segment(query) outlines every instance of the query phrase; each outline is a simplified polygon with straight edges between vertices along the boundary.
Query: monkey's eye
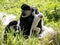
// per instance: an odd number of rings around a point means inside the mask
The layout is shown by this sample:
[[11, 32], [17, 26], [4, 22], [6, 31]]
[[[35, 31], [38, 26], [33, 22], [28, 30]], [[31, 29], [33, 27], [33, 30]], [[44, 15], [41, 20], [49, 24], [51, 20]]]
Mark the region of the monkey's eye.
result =
[[39, 14], [39, 13], [37, 9], [35, 9], [35, 14]]

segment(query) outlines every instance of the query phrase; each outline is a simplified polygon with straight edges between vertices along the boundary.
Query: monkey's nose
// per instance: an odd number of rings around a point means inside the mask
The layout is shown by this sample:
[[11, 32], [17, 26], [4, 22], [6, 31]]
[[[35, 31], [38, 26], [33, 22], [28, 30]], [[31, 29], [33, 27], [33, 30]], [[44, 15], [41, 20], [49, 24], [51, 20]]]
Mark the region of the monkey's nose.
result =
[[43, 15], [38, 15], [39, 18], [43, 18]]
[[40, 18], [44, 17], [42, 16], [41, 14]]

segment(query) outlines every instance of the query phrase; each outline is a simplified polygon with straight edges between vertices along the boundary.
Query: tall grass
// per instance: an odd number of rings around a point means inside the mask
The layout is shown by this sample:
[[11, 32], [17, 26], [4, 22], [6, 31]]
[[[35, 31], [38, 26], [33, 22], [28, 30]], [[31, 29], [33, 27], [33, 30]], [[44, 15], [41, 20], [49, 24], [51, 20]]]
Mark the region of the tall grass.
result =
[[52, 35], [48, 36], [43, 39], [40, 39], [40, 40], [37, 38], [33, 36], [32, 37], [32, 38], [25, 39], [23, 35], [19, 35], [17, 34], [15, 38], [13, 35], [13, 31], [9, 33], [7, 33], [8, 37], [7, 35], [8, 39], [7, 37], [7, 43], [5, 43], [4, 39], [3, 41], [3, 36], [2, 35], [4, 34], [2, 34], [5, 27], [5, 26], [2, 25], [1, 20], [0, 23], [0, 45], [60, 45], [59, 42], [60, 44], [60, 33], [59, 35], [60, 27], [60, 1], [58, 0], [0, 0], [0, 12], [6, 12], [10, 14], [12, 13], [16, 15], [17, 15], [16, 21], [17, 20], [21, 19], [20, 18], [21, 12], [21, 8], [20, 8], [23, 3], [24, 5], [24, 3], [29, 5], [34, 6], [41, 12], [44, 14], [44, 19], [43, 17], [44, 25], [52, 27], [57, 33], [56, 40], [56, 42], [52, 42], [51, 44], [47, 43], [51, 40]]

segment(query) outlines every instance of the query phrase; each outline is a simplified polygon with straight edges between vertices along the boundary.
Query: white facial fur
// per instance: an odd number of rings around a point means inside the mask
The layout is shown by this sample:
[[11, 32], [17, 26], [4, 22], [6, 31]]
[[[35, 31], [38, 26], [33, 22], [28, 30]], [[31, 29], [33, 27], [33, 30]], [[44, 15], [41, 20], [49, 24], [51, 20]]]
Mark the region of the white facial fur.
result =
[[22, 17], [28, 17], [31, 13], [31, 10], [21, 10], [24, 11], [25, 15], [25, 16], [22, 15]]

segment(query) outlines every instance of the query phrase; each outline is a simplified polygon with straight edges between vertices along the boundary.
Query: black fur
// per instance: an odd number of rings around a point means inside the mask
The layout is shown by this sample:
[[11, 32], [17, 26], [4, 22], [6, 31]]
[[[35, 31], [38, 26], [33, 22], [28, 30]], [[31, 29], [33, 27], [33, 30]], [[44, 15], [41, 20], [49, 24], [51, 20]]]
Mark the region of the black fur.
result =
[[30, 16], [25, 18], [21, 17], [20, 18], [20, 22], [21, 30], [23, 31], [23, 35], [29, 35], [30, 33], [30, 31], [32, 24], [34, 17], [35, 16], [30, 15]]
[[31, 10], [30, 6], [25, 4], [24, 3], [21, 7], [22, 10]]
[[[29, 36], [30, 35], [30, 31], [34, 18], [34, 16], [32, 14], [33, 11], [35, 11], [35, 14], [39, 14], [38, 10], [36, 8], [28, 6], [29, 5], [23, 4], [21, 8], [22, 10], [31, 10], [31, 12], [30, 16], [26, 17], [22, 17], [23, 14], [21, 15], [20, 20], [20, 24], [19, 24], [21, 28], [21, 30], [23, 33], [23, 35], [25, 35]], [[40, 20], [37, 26], [38, 27], [42, 30], [42, 20]], [[29, 9], [29, 8], [30, 8], [31, 9]], [[41, 34], [41, 31], [40, 32]]]
[[12, 25], [14, 29], [17, 30], [16, 26], [17, 28], [17, 23], [19, 22], [15, 21], [12, 21], [6, 26], [5, 30], [6, 28], [6, 31], [11, 30], [10, 28]]
[[[4, 35], [4, 40], [8, 39], [7, 38], [7, 33], [11, 31], [11, 28], [10, 30], [11, 26], [12, 26], [15, 31], [17, 31], [17, 23], [19, 22], [15, 21], [11, 21], [5, 28]], [[14, 36], [16, 36], [15, 32], [14, 31]]]
[[37, 14], [39, 13], [37, 9], [34, 7], [28, 6], [30, 5], [23, 4], [21, 7], [22, 10], [32, 10], [32, 13], [34, 10], [36, 15]]
[[[40, 13], [37, 11], [37, 9], [31, 7], [25, 4], [24, 3], [21, 7], [22, 10], [31, 10], [31, 12], [30, 16], [24, 18], [23, 16], [22, 18], [22, 14], [20, 18], [20, 22], [19, 26], [21, 27], [21, 31], [23, 32], [23, 35], [29, 36], [31, 27], [34, 19], [34, 15], [33, 17], [32, 13], [34, 10], [36, 14]], [[18, 22], [17, 21], [13, 21], [11, 22], [7, 25], [5, 29], [5, 33], [9, 31], [7, 30], [10, 30], [10, 28], [12, 25], [15, 31], [17, 30], [17, 26]], [[43, 20], [40, 20], [37, 26], [38, 27], [42, 29], [42, 23], [41, 25], [42, 21]], [[18, 28], [18, 30], [19, 30], [19, 29]], [[40, 31], [40, 33], [41, 33], [41, 32]], [[5, 35], [5, 37], [6, 37], [6, 36]]]

